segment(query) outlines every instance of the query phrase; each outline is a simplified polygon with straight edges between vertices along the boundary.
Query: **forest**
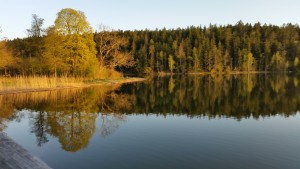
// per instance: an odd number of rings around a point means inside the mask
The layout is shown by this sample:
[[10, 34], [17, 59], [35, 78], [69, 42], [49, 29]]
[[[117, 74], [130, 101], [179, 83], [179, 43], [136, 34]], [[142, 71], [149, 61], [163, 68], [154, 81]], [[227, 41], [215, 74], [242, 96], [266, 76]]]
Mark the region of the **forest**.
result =
[[258, 71], [270, 71], [274, 72], [281, 71], [297, 71], [299, 67], [300, 46], [299, 39], [300, 30], [298, 25], [287, 24], [282, 26], [254, 24], [244, 24], [241, 20], [235, 25], [229, 25], [223, 26], [211, 25], [208, 27], [189, 27], [185, 29], [175, 29], [169, 30], [165, 29], [150, 31], [146, 30], [142, 31], [119, 31], [120, 35], [124, 36], [131, 42], [128, 47], [128, 51], [133, 53], [136, 63], [136, 71], [145, 73], [154, 72], [172, 72], [181, 73], [210, 72], [214, 73], [223, 72], [241, 71], [245, 72]]
[[300, 45], [299, 41], [300, 29], [298, 25], [286, 24], [280, 26], [257, 23], [253, 25], [240, 21], [233, 25], [192, 26], [187, 28], [146, 30], [114, 30], [102, 25], [96, 32], [89, 24], [84, 13], [70, 8], [61, 10], [57, 15], [54, 25], [44, 29], [44, 19], [33, 13], [31, 28], [27, 29], [28, 37], [0, 41], [0, 73], [5, 76], [11, 76], [22, 75], [26, 76], [41, 75], [53, 76], [107, 78], [114, 76], [118, 76], [122, 73], [139, 75], [143, 74], [202, 73], [229, 73], [242, 72], [246, 73], [267, 72], [297, 72], [300, 68]]

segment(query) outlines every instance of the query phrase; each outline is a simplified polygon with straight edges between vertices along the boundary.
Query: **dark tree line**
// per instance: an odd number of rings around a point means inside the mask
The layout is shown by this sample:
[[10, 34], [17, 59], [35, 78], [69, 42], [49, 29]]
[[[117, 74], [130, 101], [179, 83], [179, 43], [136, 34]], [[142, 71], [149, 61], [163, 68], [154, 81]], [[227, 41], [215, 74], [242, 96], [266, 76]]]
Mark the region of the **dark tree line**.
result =
[[[123, 31], [118, 31], [106, 30], [94, 33], [94, 40], [97, 53], [94, 57], [98, 59], [100, 66], [131, 73], [157, 73], [164, 72], [169, 73], [222, 72], [241, 71], [245, 72], [260, 71], [299, 71], [300, 44], [299, 41], [300, 30], [298, 25], [286, 24], [282, 26], [255, 24], [245, 24], [241, 21], [236, 24], [223, 26], [211, 25], [207, 27], [190, 27], [183, 29], [174, 29], [170, 30], [164, 29], [159, 30]], [[4, 64], [0, 65], [0, 70], [11, 70], [11, 72], [28, 75], [53, 73], [52, 66], [47, 71], [47, 66], [42, 66], [44, 62], [53, 62], [52, 54], [46, 61], [43, 56], [46, 51], [54, 51], [48, 49], [49, 45], [45, 45], [45, 40], [49, 35], [41, 30], [33, 27], [28, 38], [10, 40], [5, 43], [16, 60], [8, 66]], [[68, 62], [63, 64], [55, 64], [61, 72], [66, 72]], [[42, 24], [38, 17], [36, 22]], [[64, 60], [64, 55], [62, 55], [60, 60]], [[35, 29], [38, 34], [31, 32]]]
[[136, 70], [143, 73], [156, 72], [175, 72], [179, 73], [194, 72], [215, 72], [238, 71], [280, 71], [289, 70], [293, 71], [298, 69], [300, 53], [300, 49], [299, 38], [300, 30], [298, 25], [288, 24], [282, 26], [268, 25], [262, 25], [258, 23], [254, 25], [244, 23], [240, 21], [235, 25], [220, 26], [214, 25], [207, 27], [189, 27], [185, 29], [168, 30], [164, 29], [151, 31], [147, 30], [139, 31], [131, 31], [119, 32], [130, 40], [130, 44], [128, 50], [133, 53], [136, 63]]

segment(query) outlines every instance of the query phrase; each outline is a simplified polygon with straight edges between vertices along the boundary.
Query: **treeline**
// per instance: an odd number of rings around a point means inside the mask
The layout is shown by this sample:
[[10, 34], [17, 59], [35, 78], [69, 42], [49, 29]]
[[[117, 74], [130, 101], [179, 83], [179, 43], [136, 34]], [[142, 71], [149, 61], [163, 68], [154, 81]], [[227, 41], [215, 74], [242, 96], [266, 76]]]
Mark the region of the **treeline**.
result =
[[31, 29], [27, 29], [28, 37], [20, 39], [8, 40], [0, 42], [0, 71], [5, 75], [22, 75], [26, 76], [39, 75], [77, 77], [108, 78], [119, 77], [122, 75], [114, 70], [121, 67], [126, 67], [133, 66], [135, 63], [131, 54], [123, 51], [122, 47], [128, 43], [127, 40], [119, 36], [114, 32], [104, 29], [99, 33], [93, 33], [93, 29], [89, 24], [83, 12], [68, 8], [61, 10], [57, 15], [54, 25], [46, 29], [43, 28], [43, 19], [34, 14], [32, 17]]
[[[300, 45], [299, 41], [300, 29], [298, 25], [288, 24], [282, 26], [254, 24], [245, 24], [241, 21], [234, 25], [219, 26], [213, 25], [206, 27], [190, 27], [183, 29], [171, 29], [131, 31], [115, 31], [102, 27], [98, 31], [93, 32], [83, 12], [67, 8], [60, 11], [53, 27], [43, 29], [43, 19], [33, 15], [31, 28], [27, 30], [28, 34], [27, 38], [2, 41], [0, 45], [0, 73], [15, 75], [48, 75], [67, 76], [110, 77], [114, 75], [119, 75], [115, 70], [128, 73], [148, 74], [159, 73], [193, 73], [206, 72], [219, 73], [236, 71], [249, 72], [257, 71], [274, 72], [296, 71], [300, 70]], [[64, 18], [64, 14], [71, 19]]]
[[141, 31], [131, 31], [121, 32], [121, 34], [130, 40], [129, 50], [133, 53], [136, 63], [136, 67], [137, 71], [146, 73], [153, 72], [174, 72], [178, 73], [195, 72], [214, 72], [237, 71], [283, 71], [287, 70], [294, 71], [299, 69], [300, 46], [299, 39], [300, 30], [298, 25], [288, 24], [282, 26], [268, 25], [262, 25], [258, 23], [254, 25], [244, 23], [240, 21], [235, 25], [220, 26], [214, 25], [207, 27], [189, 27], [185, 29], [168, 30], [166, 29], [151, 31], [147, 30]]

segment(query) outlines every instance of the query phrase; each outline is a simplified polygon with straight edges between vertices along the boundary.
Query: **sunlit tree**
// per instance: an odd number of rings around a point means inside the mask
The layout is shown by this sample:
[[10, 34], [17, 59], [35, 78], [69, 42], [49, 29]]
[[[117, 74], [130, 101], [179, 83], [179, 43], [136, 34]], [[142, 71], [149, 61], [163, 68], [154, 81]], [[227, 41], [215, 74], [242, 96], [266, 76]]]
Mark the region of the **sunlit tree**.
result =
[[170, 55], [168, 59], [168, 63], [170, 72], [173, 73], [173, 71], [175, 68], [175, 62], [172, 55]]
[[55, 65], [62, 60], [64, 64], [68, 64], [70, 68], [70, 73], [74, 76], [95, 76], [95, 68], [97, 63], [96, 54], [96, 45], [93, 39], [93, 34], [92, 29], [87, 21], [85, 16], [83, 12], [68, 8], [61, 10], [57, 15], [53, 29], [54, 32], [51, 32], [48, 36], [47, 42], [46, 46], [48, 46], [45, 53], [47, 58], [51, 60], [52, 57], [54, 61], [50, 61]]
[[272, 69], [278, 71], [284, 71], [286, 70], [288, 66], [288, 62], [286, 60], [285, 56], [286, 56], [285, 52], [277, 52], [272, 56], [271, 63]]
[[108, 27], [104, 26], [100, 26], [98, 31], [95, 35], [95, 39], [97, 50], [97, 57], [100, 63], [100, 66], [112, 69], [114, 69], [117, 67], [130, 67], [134, 65], [135, 63], [132, 53], [123, 50], [128, 46], [128, 41], [125, 37], [118, 35], [118, 33], [111, 30]]
[[14, 57], [12, 56], [12, 52], [8, 49], [6, 45], [7, 45], [6, 41], [0, 41], [0, 69], [4, 70], [4, 74], [7, 75], [8, 71], [7, 73], [8, 68], [14, 65], [14, 61], [15, 61]]

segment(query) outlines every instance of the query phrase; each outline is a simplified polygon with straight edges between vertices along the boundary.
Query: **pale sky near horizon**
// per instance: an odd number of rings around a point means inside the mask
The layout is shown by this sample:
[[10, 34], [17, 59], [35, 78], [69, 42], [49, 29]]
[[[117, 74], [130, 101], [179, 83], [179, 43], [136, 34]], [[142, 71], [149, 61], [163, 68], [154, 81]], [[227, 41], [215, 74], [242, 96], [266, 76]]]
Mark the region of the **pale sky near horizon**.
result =
[[0, 24], [2, 31], [0, 38], [6, 37], [10, 39], [20, 37], [27, 37], [26, 29], [30, 28], [32, 14], [36, 14], [40, 17], [45, 19], [44, 26], [45, 28], [53, 24], [57, 13], [64, 8], [71, 8], [83, 11], [86, 15], [88, 20], [93, 28], [97, 29], [98, 25], [103, 24], [116, 29], [120, 29], [124, 30], [166, 28], [170, 29], [179, 27], [184, 28], [188, 26], [196, 26], [214, 24], [220, 25], [229, 24], [234, 24], [241, 20], [245, 23], [254, 23], [258, 22], [279, 25], [286, 23], [300, 24], [300, 0], [150, 0], [106, 0], [108, 1], [100, 0], [89, 1], [87, 0], [61, 0], [57, 1], [53, 0], [3, 0], [0, 4]]

